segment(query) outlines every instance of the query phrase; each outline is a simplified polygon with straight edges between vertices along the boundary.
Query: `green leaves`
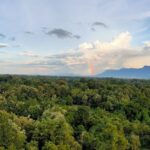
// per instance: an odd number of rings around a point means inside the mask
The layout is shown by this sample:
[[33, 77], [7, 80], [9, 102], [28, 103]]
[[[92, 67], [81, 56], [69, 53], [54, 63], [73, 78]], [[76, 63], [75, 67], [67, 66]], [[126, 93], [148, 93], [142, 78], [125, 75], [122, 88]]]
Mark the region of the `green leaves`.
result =
[[0, 111], [0, 146], [5, 147], [3, 148], [10, 149], [12, 147], [14, 149], [20, 149], [24, 147], [25, 139], [26, 141], [25, 131], [20, 128], [15, 122], [12, 118], [16, 116], [11, 115], [4, 111]]
[[24, 150], [22, 149], [31, 150], [110, 150], [127, 150], [150, 149], [150, 80], [136, 80], [107, 79], [73, 78], [35, 77], [17, 76], [1, 76], [0, 81], [0, 150]]

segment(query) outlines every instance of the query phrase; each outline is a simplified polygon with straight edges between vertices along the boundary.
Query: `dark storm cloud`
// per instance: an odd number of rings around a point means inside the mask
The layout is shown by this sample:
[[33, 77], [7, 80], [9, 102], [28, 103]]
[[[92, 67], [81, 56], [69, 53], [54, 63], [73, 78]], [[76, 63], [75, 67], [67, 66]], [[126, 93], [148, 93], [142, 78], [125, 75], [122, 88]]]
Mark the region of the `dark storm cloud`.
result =
[[78, 39], [81, 37], [79, 35], [75, 35], [72, 33], [66, 30], [59, 28], [57, 28], [52, 30], [46, 33], [49, 35], [54, 35], [58, 38], [62, 39], [69, 38], [74, 38]]
[[91, 25], [94, 27], [95, 26], [100, 26], [105, 28], [109, 28], [108, 27], [105, 23], [101, 22], [95, 22]]
[[94, 22], [91, 26], [91, 30], [93, 31], [97, 31], [96, 30], [95, 28], [99, 26], [99, 27], [108, 28], [108, 24], [107, 26], [105, 23], [97, 21], [98, 22]]
[[71, 38], [72, 37], [72, 33], [63, 29], [54, 29], [48, 32], [49, 35], [55, 35], [59, 38]]

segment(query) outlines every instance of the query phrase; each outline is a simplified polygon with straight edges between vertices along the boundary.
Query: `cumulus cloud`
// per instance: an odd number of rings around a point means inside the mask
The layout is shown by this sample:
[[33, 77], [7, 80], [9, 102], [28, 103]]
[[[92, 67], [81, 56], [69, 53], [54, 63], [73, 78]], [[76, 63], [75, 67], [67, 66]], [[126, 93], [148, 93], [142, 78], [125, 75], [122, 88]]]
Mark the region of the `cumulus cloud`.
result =
[[82, 43], [84, 44], [80, 44], [79, 47], [81, 49], [92, 49], [93, 48], [93, 44], [91, 43]]
[[78, 39], [81, 37], [79, 35], [75, 35], [72, 33], [66, 30], [59, 28], [57, 28], [52, 30], [46, 33], [49, 35], [54, 35], [61, 39], [70, 38], [74, 38]]
[[145, 44], [145, 48], [149, 48], [150, 46], [150, 41], [145, 41], [144, 44]]
[[[132, 46], [131, 41], [132, 43], [132, 37], [130, 33], [128, 32], [124, 32], [122, 33], [121, 33], [110, 41], [106, 42], [102, 42], [98, 40], [93, 42], [86, 42], [81, 44], [75, 49], [70, 51], [70, 52], [52, 55], [43, 57], [39, 57], [35, 61], [35, 59], [29, 62], [23, 63], [21, 65], [22, 68], [27, 68], [31, 71], [33, 70], [33, 73], [37, 73], [35, 71], [40, 70], [44, 70], [46, 74], [57, 75], [73, 74], [84, 75], [93, 75], [104, 71], [107, 69], [118, 69], [124, 67], [130, 67], [137, 68], [141, 67], [145, 65], [150, 65], [150, 42], [148, 41], [147, 41], [140, 46]], [[27, 56], [34, 56], [34, 54], [30, 52], [26, 52], [22, 53]]]
[[132, 35], [128, 32], [124, 32], [116, 36], [112, 41], [106, 42], [102, 42], [98, 40], [90, 43], [86, 42], [82, 44], [79, 45], [78, 49], [73, 51], [69, 53], [66, 53], [55, 55], [50, 56], [45, 58], [44, 63], [43, 62], [39, 62], [39, 64], [43, 64], [45, 66], [55, 66], [58, 70], [60, 69], [62, 70], [67, 68], [70, 71], [77, 74], [84, 75], [91, 74], [95, 74], [103, 71], [107, 69], [115, 69], [123, 67], [140, 67], [144, 65], [150, 65], [149, 61], [147, 60], [150, 60], [150, 49], [149, 44], [147, 41], [144, 45], [136, 47], [133, 47], [131, 43], [132, 39]]

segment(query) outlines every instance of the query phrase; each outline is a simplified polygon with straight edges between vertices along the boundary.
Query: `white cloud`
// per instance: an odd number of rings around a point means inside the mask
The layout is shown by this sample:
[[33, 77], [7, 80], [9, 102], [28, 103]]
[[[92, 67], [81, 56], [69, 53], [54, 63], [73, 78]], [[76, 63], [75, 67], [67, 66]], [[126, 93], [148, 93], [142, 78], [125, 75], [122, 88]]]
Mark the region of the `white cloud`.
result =
[[[79, 52], [82, 52], [82, 56], [81, 57], [83, 61], [84, 59], [84, 64], [87, 64], [86, 70], [86, 74], [93, 74], [104, 71], [105, 69], [122, 67], [122, 66], [124, 62], [124, 58], [126, 58], [126, 55], [133, 55], [135, 52], [134, 48], [132, 48], [131, 43], [132, 37], [129, 32], [123, 32], [114, 38], [112, 41], [108, 42], [104, 42], [98, 41], [98, 40], [92, 43], [84, 43], [80, 45], [79, 46]], [[76, 63], [80, 64], [81, 60], [76, 60]], [[136, 53], [138, 51], [137, 47], [136, 49]], [[81, 66], [83, 64], [82, 62]]]
[[123, 32], [116, 36], [112, 41], [106, 42], [97, 41], [89, 43], [87, 42], [80, 44], [78, 49], [73, 51], [69, 53], [65, 53], [57, 55], [53, 55], [45, 58], [44, 61], [39, 61], [36, 66], [41, 65], [50, 68], [55, 68], [54, 73], [55, 71], [56, 75], [58, 70], [59, 72], [64, 70], [65, 72], [62, 72], [62, 74], [66, 72], [66, 70], [73, 73], [83, 75], [91, 74], [95, 74], [103, 71], [107, 69], [111, 69], [125, 67], [140, 67], [145, 65], [149, 65], [150, 51], [148, 45], [149, 47], [149, 42], [147, 42], [143, 45], [138, 47], [134, 47], [131, 45], [132, 37], [130, 33], [128, 32]]
[[110, 42], [104, 42], [96, 41], [95, 43], [95, 47], [98, 49], [102, 49], [110, 51], [111, 50], [121, 49], [125, 49], [130, 47], [130, 43], [132, 38], [129, 32], [124, 32], [120, 34], [116, 37]]
[[144, 42], [145, 46], [150, 47], [150, 41], [146, 41]]
[[[132, 41], [132, 37], [130, 33], [128, 32], [123, 32], [110, 41], [106, 42], [102, 42], [98, 40], [90, 43], [86, 42], [82, 44], [79, 45], [77, 49], [72, 50], [68, 53], [57, 54], [43, 57], [39, 57], [39, 55], [35, 54], [31, 51], [24, 51], [19, 55], [31, 57], [37, 57], [37, 59], [32, 60], [29, 62], [19, 62], [18, 65], [14, 64], [14, 66], [17, 66], [21, 70], [27, 73], [30, 73], [37, 74], [35, 73], [59, 75], [68, 74], [75, 74], [86, 75], [99, 73], [107, 69], [118, 69], [124, 67], [132, 67], [136, 68], [141, 67], [145, 65], [150, 65], [150, 42], [148, 41], [144, 42], [144, 44], [140, 46], [132, 46], [131, 41]], [[11, 66], [13, 65], [12, 63]]]
[[8, 45], [4, 43], [0, 43], [0, 48], [4, 48], [9, 46]]
[[126, 60], [128, 61], [125, 61], [124, 65], [128, 67], [135, 68], [140, 68], [146, 65], [150, 66], [150, 53], [149, 55], [141, 56], [132, 57], [128, 59]]
[[35, 57], [35, 58], [40, 56], [31, 51], [22, 51], [22, 53], [21, 51], [19, 55], [24, 56], [31, 57]]
[[[121, 33], [117, 36], [111, 41], [109, 42], [105, 42], [97, 41], [90, 43], [84, 43], [80, 45], [77, 53], [81, 52], [80, 53], [80, 57], [76, 58], [72, 57], [71, 60], [66, 57], [66, 62], [69, 66], [71, 63], [69, 62], [76, 62], [71, 64], [74, 65], [74, 70], [77, 70], [78, 73], [93, 74], [101, 72], [107, 69], [111, 69], [125, 67], [135, 67], [133, 68], [140, 67], [146, 65], [150, 65], [150, 42], [145, 42], [144, 45], [137, 47], [132, 46], [131, 41], [132, 41], [132, 37], [130, 33], [128, 32], [125, 32]], [[82, 66], [82, 70], [78, 70], [76, 69], [79, 65]]]
[[82, 43], [84, 44], [80, 44], [79, 47], [81, 49], [92, 49], [93, 47], [94, 46], [90, 43]]

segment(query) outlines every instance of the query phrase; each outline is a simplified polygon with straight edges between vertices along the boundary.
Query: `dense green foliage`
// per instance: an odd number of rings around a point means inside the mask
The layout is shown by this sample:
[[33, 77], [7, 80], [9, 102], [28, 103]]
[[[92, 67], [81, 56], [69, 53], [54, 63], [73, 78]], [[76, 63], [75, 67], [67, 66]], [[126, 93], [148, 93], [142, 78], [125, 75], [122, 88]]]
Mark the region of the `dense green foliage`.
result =
[[150, 80], [132, 80], [110, 79], [71, 78], [68, 78], [20, 76], [8, 76], [0, 76], [0, 150], [46, 150], [127, 150], [150, 150]]

